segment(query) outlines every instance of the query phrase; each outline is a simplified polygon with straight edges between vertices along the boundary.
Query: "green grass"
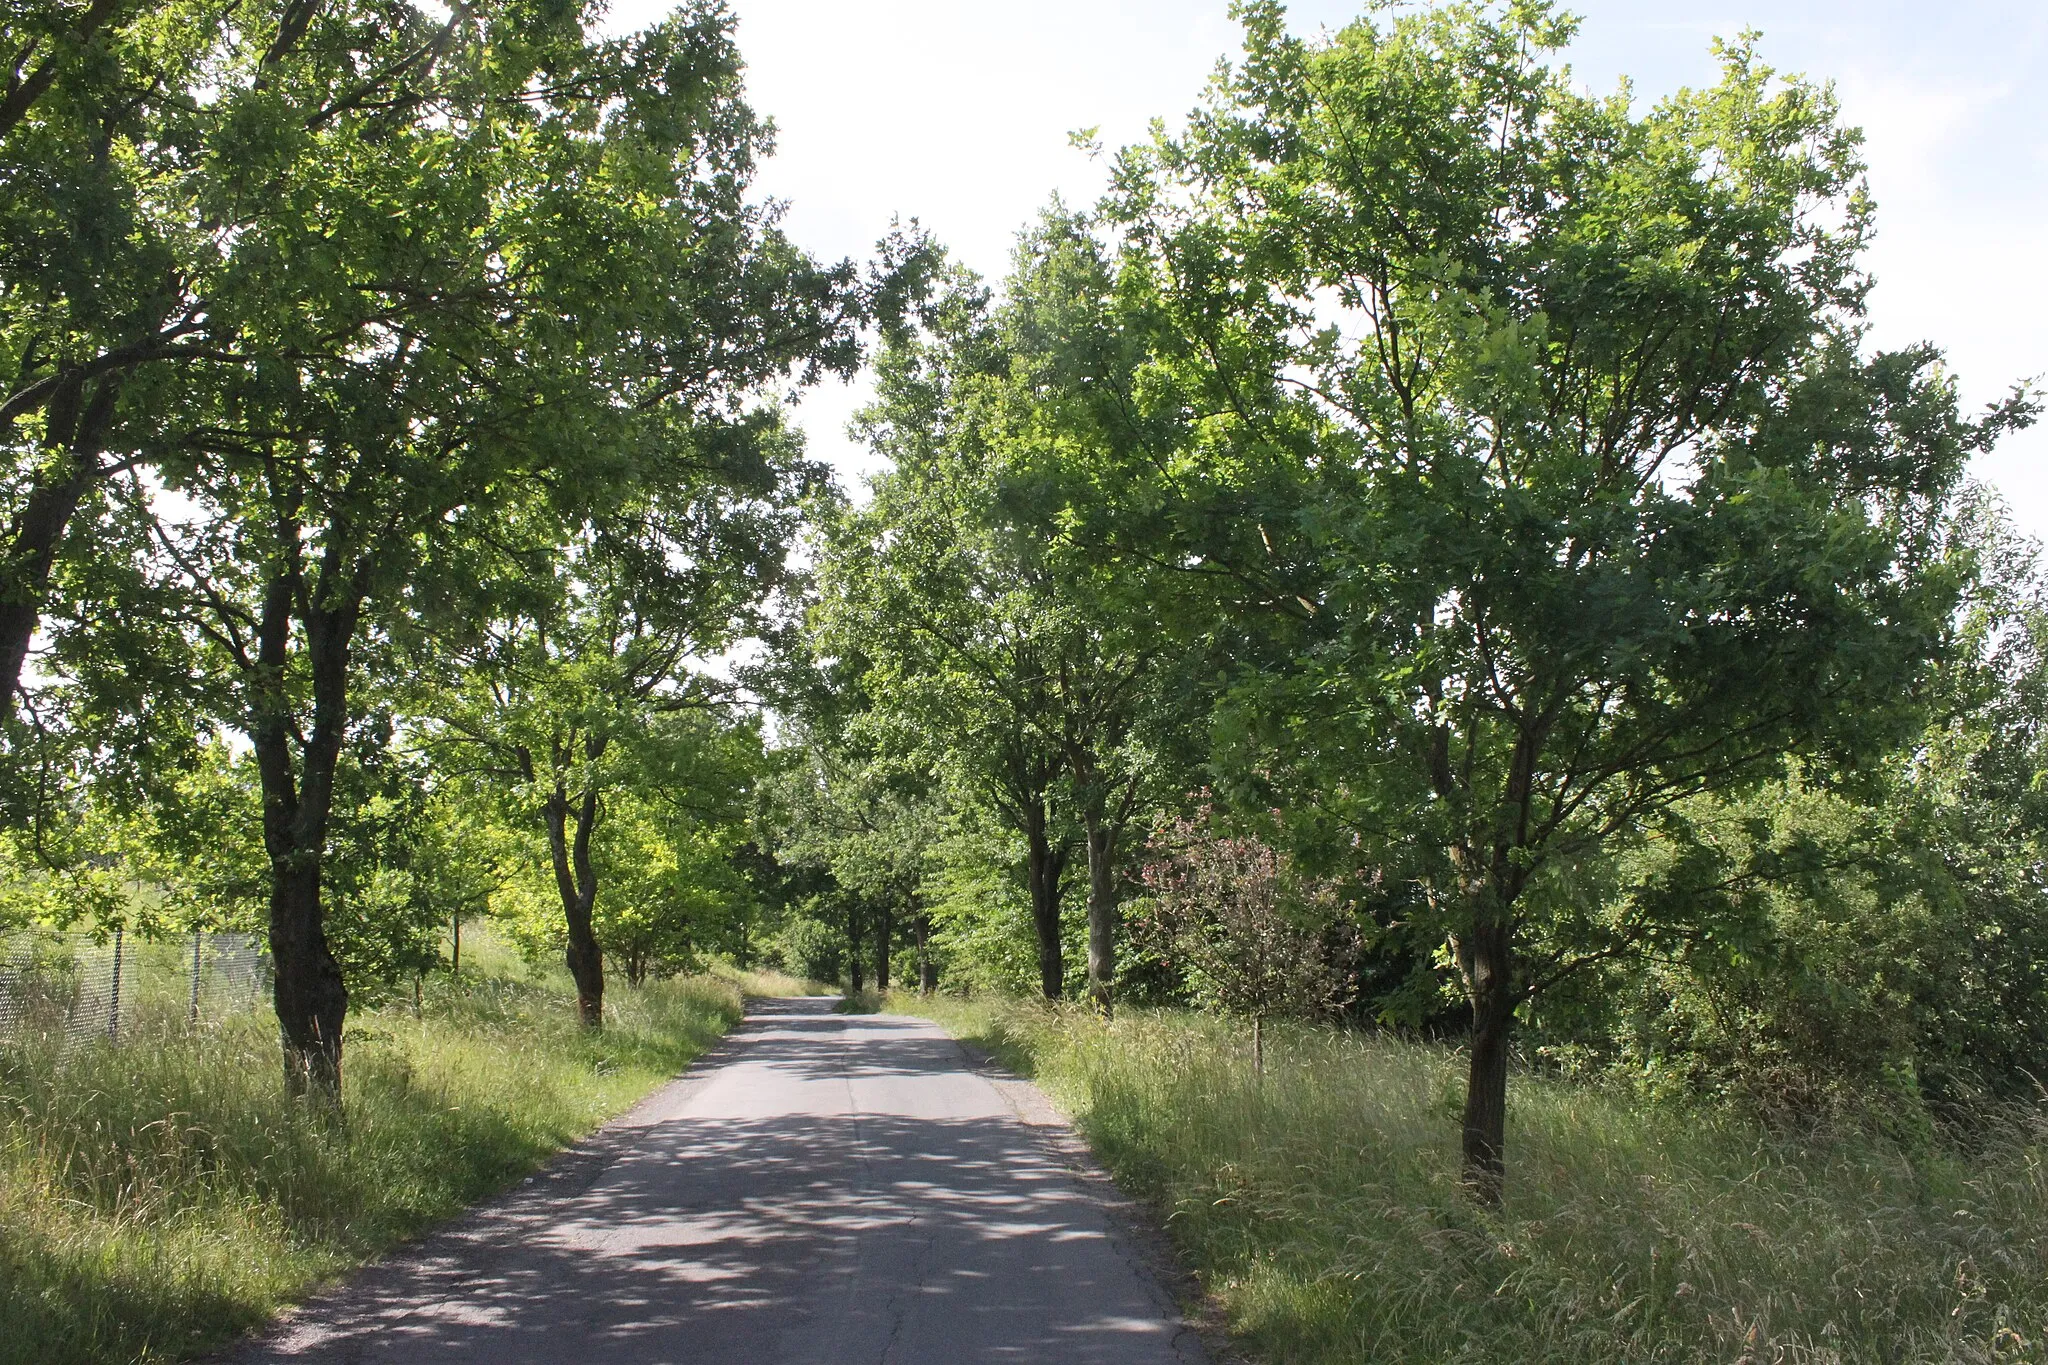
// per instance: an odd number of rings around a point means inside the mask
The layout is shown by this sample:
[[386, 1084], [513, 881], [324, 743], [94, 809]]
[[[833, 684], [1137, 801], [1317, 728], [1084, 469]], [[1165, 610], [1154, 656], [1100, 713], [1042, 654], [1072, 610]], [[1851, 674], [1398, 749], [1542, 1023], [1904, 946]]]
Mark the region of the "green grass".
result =
[[1646, 1107], [1616, 1092], [1534, 1076], [1518, 1076], [1511, 1087], [1509, 1196], [1499, 1214], [1481, 1213], [1457, 1189], [1455, 1137], [1463, 1071], [1453, 1050], [1333, 1031], [1293, 1031], [1269, 1038], [1264, 1082], [1252, 1075], [1248, 1041], [1219, 1022], [1176, 1012], [1130, 1011], [1107, 1027], [1086, 1014], [1017, 1003], [895, 997], [891, 1007], [927, 1014], [1045, 1084], [1127, 1190], [1153, 1201], [1242, 1341], [1260, 1359], [1291, 1362], [1743, 1362], [2040, 1362], [2048, 1358], [2048, 1129], [2037, 1114], [2008, 1115], [1969, 1154], [1930, 1147], [1912, 1153], [1863, 1134], [1792, 1141], [1725, 1113]]
[[700, 977], [607, 992], [607, 1030], [592, 1036], [575, 1027], [571, 994], [559, 973], [526, 974], [506, 955], [466, 939], [462, 979], [429, 978], [419, 1019], [409, 1001], [351, 1017], [345, 1060], [345, 1121], [338, 1124], [284, 1100], [274, 1020], [258, 1009], [193, 1032], [171, 1001], [141, 1010], [118, 1049], [97, 1043], [68, 1053], [41, 1042], [0, 1043], [0, 1361], [42, 1364], [174, 1360], [222, 1343], [332, 1277], [507, 1185], [680, 1069], [739, 1018], [739, 993], [728, 983]]
[[709, 974], [732, 985], [748, 997], [820, 997], [840, 994], [838, 987], [811, 979], [793, 976], [776, 970], [743, 968], [723, 959], [714, 959], [707, 968]]

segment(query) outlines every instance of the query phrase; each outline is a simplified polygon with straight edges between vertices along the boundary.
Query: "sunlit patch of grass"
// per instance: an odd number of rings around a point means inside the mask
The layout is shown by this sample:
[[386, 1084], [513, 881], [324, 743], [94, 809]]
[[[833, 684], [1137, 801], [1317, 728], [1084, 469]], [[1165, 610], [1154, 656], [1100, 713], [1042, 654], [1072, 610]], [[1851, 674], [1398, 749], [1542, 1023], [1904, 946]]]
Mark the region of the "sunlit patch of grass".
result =
[[818, 997], [838, 995], [841, 991], [837, 986], [764, 968], [743, 968], [723, 959], [714, 959], [707, 968], [708, 974], [732, 984], [747, 997]]
[[1247, 1344], [1264, 1359], [1293, 1362], [2040, 1362], [2048, 1355], [2048, 1127], [2032, 1112], [2004, 1115], [1966, 1153], [1923, 1146], [1915, 1152], [1862, 1132], [1794, 1140], [1730, 1114], [1641, 1105], [1618, 1093], [1541, 1076], [1517, 1076], [1511, 1093], [1509, 1194], [1498, 1214], [1476, 1208], [1455, 1183], [1462, 1059], [1451, 1049], [1318, 1029], [1269, 1034], [1264, 1081], [1253, 1075], [1248, 1039], [1215, 1020], [1174, 1012], [1129, 1011], [1107, 1026], [1080, 1010], [899, 996], [891, 1007], [924, 1012], [1041, 1080], [1123, 1183], [1162, 1207], [1174, 1235]]
[[466, 941], [462, 978], [430, 977], [417, 1019], [409, 1001], [351, 1017], [345, 1064], [345, 1117], [340, 1123], [285, 1100], [275, 1022], [260, 1009], [193, 1031], [176, 1010], [143, 1011], [120, 1048], [96, 1044], [67, 1052], [45, 1040], [0, 1044], [0, 1363], [177, 1360], [257, 1324], [311, 1287], [505, 1186], [681, 1069], [739, 1018], [740, 996], [731, 983], [700, 977], [609, 991], [606, 1030], [589, 1034], [575, 1025], [572, 994], [556, 974], [486, 974]]

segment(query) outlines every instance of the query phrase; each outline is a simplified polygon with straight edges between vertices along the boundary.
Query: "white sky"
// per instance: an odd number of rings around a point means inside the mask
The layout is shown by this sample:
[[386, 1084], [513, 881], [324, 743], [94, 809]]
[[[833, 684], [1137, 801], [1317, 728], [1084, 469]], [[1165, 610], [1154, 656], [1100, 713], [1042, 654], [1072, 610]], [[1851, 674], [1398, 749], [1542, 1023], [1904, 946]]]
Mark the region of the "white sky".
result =
[[[779, 125], [779, 154], [763, 169], [761, 190], [789, 202], [788, 232], [819, 257], [865, 259], [894, 216], [920, 218], [958, 258], [994, 281], [1004, 275], [1014, 234], [1057, 192], [1076, 207], [1091, 203], [1102, 187], [1102, 167], [1068, 146], [1068, 132], [1095, 125], [1110, 149], [1142, 138], [1152, 116], [1175, 121], [1194, 104], [1215, 59], [1238, 48], [1223, 0], [734, 0], [752, 102]], [[1579, 82], [1604, 93], [1627, 73], [1642, 100], [1713, 79], [1709, 39], [1753, 26], [1763, 31], [1762, 55], [1780, 69], [1836, 81], [1847, 120], [1864, 127], [1880, 232], [1871, 256], [1873, 341], [1890, 346], [1926, 338], [1946, 349], [1971, 407], [1990, 401], [2015, 382], [2048, 373], [2048, 269], [2042, 262], [2048, 183], [2048, 4], [2029, 0], [1582, 0], [1568, 7], [1586, 18], [1571, 60]], [[2011, 438], [1976, 470], [2005, 493], [2023, 530], [2048, 539], [2048, 430]], [[808, 397], [799, 414], [815, 452], [834, 463], [850, 487], [874, 464], [843, 432], [866, 387], [833, 385]], [[1357, 12], [1349, 0], [1295, 0], [1289, 11], [1298, 32], [1340, 26]], [[614, 23], [637, 27], [665, 10], [662, 0], [614, 0]]]

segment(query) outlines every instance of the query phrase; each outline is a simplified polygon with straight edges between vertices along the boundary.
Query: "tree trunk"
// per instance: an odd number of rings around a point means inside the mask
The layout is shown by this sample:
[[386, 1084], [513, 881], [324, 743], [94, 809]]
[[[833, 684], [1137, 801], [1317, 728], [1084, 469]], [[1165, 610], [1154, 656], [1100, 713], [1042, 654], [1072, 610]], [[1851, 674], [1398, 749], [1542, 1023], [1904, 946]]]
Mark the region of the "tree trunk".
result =
[[576, 987], [578, 1019], [582, 1026], [591, 1030], [601, 1030], [603, 1026], [603, 1005], [604, 983], [602, 951], [594, 935], [588, 910], [572, 914], [568, 923], [568, 940], [564, 961]]
[[936, 988], [936, 965], [931, 958], [929, 948], [931, 925], [930, 916], [921, 914], [915, 920], [915, 928], [919, 973], [919, 993], [924, 996], [930, 996]]
[[865, 979], [865, 965], [862, 953], [862, 916], [858, 899], [848, 894], [845, 901], [845, 926], [850, 992], [857, 995], [863, 990]]
[[69, 385], [52, 398], [47, 417], [47, 441], [65, 453], [57, 462], [38, 471], [27, 498], [10, 526], [0, 586], [0, 714], [11, 718], [25, 663], [40, 617], [58, 549], [83, 498], [101, 478], [98, 458], [114, 408], [116, 388], [111, 379], [98, 385], [89, 401], [84, 398], [81, 385]]
[[574, 808], [575, 829], [572, 835], [568, 829], [572, 808], [567, 792], [558, 786], [545, 807], [551, 855], [567, 929], [566, 965], [576, 987], [579, 1022], [592, 1030], [603, 1028], [603, 955], [593, 930], [593, 911], [599, 883], [590, 856], [590, 839], [598, 814], [598, 793], [594, 788], [584, 791]]
[[295, 1098], [308, 1098], [327, 1106], [339, 1106], [341, 1090], [342, 1041], [349, 992], [324, 934], [318, 855], [306, 858], [273, 860], [269, 937], [274, 969], [274, 1004], [282, 1034], [287, 1092]]
[[1065, 971], [1059, 913], [1061, 858], [1051, 846], [1044, 803], [1040, 800], [1026, 811], [1027, 879], [1037, 943], [1042, 992], [1047, 1000], [1057, 1000], [1063, 997]]
[[891, 945], [894, 927], [892, 911], [885, 902], [878, 910], [876, 921], [876, 988], [879, 993], [889, 990]]
[[[269, 937], [274, 969], [274, 1002], [281, 1029], [288, 1093], [340, 1106], [343, 1031], [348, 999], [345, 982], [325, 936], [321, 891], [325, 840], [332, 805], [333, 781], [348, 721], [348, 677], [352, 639], [363, 595], [342, 585], [347, 572], [332, 549], [312, 592], [302, 592], [304, 568], [298, 555], [299, 527], [287, 521], [279, 527], [280, 556], [265, 589], [257, 633], [258, 657], [249, 677], [250, 731], [264, 803], [263, 830], [271, 880]], [[288, 675], [295, 620], [301, 625], [312, 694], [312, 725], [301, 740]]]
[[1115, 935], [1118, 905], [1114, 877], [1115, 839], [1100, 810], [1084, 811], [1089, 884], [1088, 899], [1088, 994], [1098, 1013], [1106, 1019], [1113, 1016], [1113, 992], [1115, 968]]
[[1468, 1087], [1462, 1129], [1463, 1181], [1482, 1203], [1498, 1205], [1503, 1195], [1507, 1064], [1514, 1008], [1510, 930], [1503, 916], [1489, 916], [1458, 941], [1457, 950], [1472, 1010]]

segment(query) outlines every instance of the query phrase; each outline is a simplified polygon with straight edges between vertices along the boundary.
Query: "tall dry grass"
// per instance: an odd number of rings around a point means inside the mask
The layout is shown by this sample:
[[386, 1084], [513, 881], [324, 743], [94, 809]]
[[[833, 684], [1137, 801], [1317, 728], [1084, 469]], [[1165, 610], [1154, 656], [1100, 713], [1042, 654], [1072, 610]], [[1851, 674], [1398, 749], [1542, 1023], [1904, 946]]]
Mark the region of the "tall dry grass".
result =
[[821, 997], [841, 994], [837, 986], [763, 967], [745, 968], [723, 959], [712, 959], [706, 967], [707, 974], [731, 984], [746, 997]]
[[699, 977], [609, 992], [607, 1030], [592, 1036], [575, 1026], [572, 994], [557, 972], [530, 977], [466, 943], [464, 978], [431, 977], [417, 1018], [409, 1001], [350, 1018], [345, 1067], [345, 1118], [340, 1124], [284, 1099], [275, 1021], [260, 1009], [193, 1031], [171, 997], [130, 1021], [123, 1045], [62, 1049], [54, 1039], [0, 1041], [0, 1363], [47, 1365], [181, 1359], [259, 1323], [307, 1289], [506, 1185], [685, 1066], [739, 1017], [739, 995], [729, 983]]
[[1217, 1021], [1184, 1013], [1131, 1011], [1113, 1024], [1023, 1003], [900, 999], [895, 1008], [924, 1011], [1034, 1074], [1067, 1109], [1117, 1178], [1164, 1209], [1172, 1232], [1251, 1349], [1272, 1362], [1403, 1362], [2040, 1362], [2048, 1359], [2048, 1127], [2037, 1113], [2000, 1115], [1965, 1151], [1928, 1143], [1915, 1152], [1864, 1132], [1790, 1139], [1726, 1113], [1649, 1107], [1596, 1087], [1525, 1074], [1511, 1085], [1509, 1195], [1499, 1214], [1475, 1208], [1455, 1184], [1462, 1059], [1450, 1049], [1322, 1029], [1269, 1034], [1264, 1080], [1253, 1076], [1248, 1039]]

